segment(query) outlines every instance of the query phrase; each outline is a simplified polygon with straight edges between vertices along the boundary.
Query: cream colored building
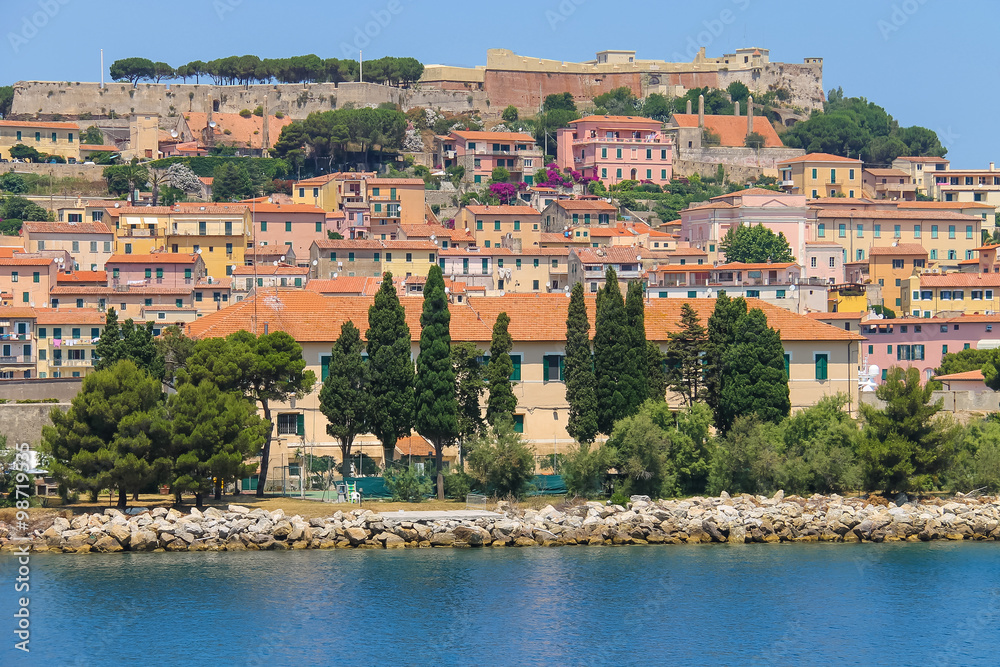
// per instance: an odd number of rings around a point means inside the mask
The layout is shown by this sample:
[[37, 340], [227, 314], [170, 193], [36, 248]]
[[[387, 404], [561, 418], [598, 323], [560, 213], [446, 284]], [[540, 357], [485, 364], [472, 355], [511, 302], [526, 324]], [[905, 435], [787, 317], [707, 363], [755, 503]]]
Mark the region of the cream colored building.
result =
[[113, 254], [115, 234], [104, 223], [70, 222], [23, 222], [22, 227], [22, 237], [26, 251], [30, 253], [55, 250], [67, 251], [72, 257], [75, 265], [64, 268], [87, 271], [102, 271], [106, 260]]
[[787, 192], [803, 195], [810, 199], [826, 197], [844, 197], [851, 198], [860, 197], [862, 193], [862, 160], [823, 153], [811, 153], [779, 162], [778, 167], [781, 174], [780, 180], [782, 188]]
[[36, 150], [42, 154], [58, 155], [72, 162], [78, 162], [80, 155], [80, 129], [78, 123], [66, 122], [51, 122], [0, 120], [0, 158], [14, 161], [9, 150], [16, 145], [23, 145]]

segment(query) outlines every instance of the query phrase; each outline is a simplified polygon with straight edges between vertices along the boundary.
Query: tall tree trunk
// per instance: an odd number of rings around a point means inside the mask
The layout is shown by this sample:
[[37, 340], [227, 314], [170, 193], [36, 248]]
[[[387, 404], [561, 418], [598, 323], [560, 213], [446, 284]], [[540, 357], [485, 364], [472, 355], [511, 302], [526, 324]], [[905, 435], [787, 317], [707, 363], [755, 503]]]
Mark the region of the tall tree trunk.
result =
[[126, 508], [127, 504], [127, 493], [124, 487], [119, 487], [119, 492], [117, 504], [117, 508], [122, 510]]
[[396, 440], [394, 437], [391, 443], [389, 442], [383, 441], [382, 445], [383, 451], [383, 468], [388, 469], [392, 464], [394, 459], [394, 455], [396, 447]]
[[268, 401], [264, 400], [262, 406], [265, 420], [272, 423], [261, 453], [260, 470], [258, 480], [258, 486], [256, 493], [256, 497], [263, 497], [265, 485], [267, 480], [270, 449], [273, 434], [275, 426], [271, 419], [271, 413]]
[[139, 492], [137, 491], [136, 490], [133, 494], [133, 499], [132, 497], [133, 502], [138, 502], [139, 500]]
[[214, 490], [214, 494], [215, 500], [221, 500], [222, 494], [222, 478], [216, 478]]
[[199, 492], [195, 494], [196, 503], [196, 507], [200, 509], [203, 507], [203, 494]]
[[342, 459], [341, 470], [342, 476], [346, 478], [350, 476], [350, 456], [353, 443], [353, 439], [345, 442], [341, 442], [340, 448], [341, 446]]
[[444, 444], [439, 439], [434, 442], [435, 448], [435, 458], [437, 473], [437, 495], [439, 501], [444, 501], [444, 493], [443, 460], [443, 448]]

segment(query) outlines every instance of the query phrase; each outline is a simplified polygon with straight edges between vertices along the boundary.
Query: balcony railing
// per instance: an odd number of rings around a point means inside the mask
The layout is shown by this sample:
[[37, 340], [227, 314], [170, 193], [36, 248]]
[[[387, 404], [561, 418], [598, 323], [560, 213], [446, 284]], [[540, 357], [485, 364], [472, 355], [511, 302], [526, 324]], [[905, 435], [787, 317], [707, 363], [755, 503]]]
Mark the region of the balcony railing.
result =
[[53, 361], [53, 365], [60, 366], [81, 367], [93, 365], [93, 360], [87, 359], [58, 359]]
[[787, 180], [782, 180], [780, 184], [782, 188], [783, 187], [794, 187], [795, 184], [793, 180], [789, 179]]
[[2, 340], [7, 341], [28, 341], [32, 340], [32, 333], [11, 333], [2, 335]]
[[642, 145], [655, 144], [668, 144], [672, 143], [665, 137], [645, 138], [621, 137], [615, 138], [603, 137], [590, 137], [579, 139], [574, 139], [572, 143], [577, 144], [606, 143], [617, 143]]
[[34, 359], [33, 355], [9, 355], [7, 356], [0, 356], [0, 364], [30, 364], [34, 363]]

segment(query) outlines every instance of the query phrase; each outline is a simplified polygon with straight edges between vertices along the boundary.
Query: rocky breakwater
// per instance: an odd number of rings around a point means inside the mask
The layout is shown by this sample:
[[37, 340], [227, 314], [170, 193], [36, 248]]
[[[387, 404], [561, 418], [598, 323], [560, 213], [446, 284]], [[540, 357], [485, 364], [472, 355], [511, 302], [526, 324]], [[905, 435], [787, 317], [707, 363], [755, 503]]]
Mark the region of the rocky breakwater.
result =
[[[35, 528], [26, 539], [33, 551], [69, 553], [140, 551], [224, 551], [349, 548], [380, 549], [446, 547], [458, 548], [528, 546], [784, 542], [875, 542], [949, 540], [1000, 540], [1000, 498], [962, 498], [895, 505], [839, 496], [785, 497], [781, 492], [770, 498], [749, 495], [653, 501], [634, 495], [627, 507], [588, 502], [558, 510], [550, 505], [540, 510], [517, 510], [500, 503], [501, 515], [461, 520], [445, 519], [414, 521], [368, 510], [338, 511], [326, 518], [287, 517], [282, 510], [268, 511], [232, 505], [225, 511], [214, 508], [187, 513], [161, 508], [131, 516], [112, 509], [68, 518], [57, 517], [47, 526]], [[25, 538], [14, 537], [10, 526], [0, 523], [0, 543], [7, 552], [24, 546]]]

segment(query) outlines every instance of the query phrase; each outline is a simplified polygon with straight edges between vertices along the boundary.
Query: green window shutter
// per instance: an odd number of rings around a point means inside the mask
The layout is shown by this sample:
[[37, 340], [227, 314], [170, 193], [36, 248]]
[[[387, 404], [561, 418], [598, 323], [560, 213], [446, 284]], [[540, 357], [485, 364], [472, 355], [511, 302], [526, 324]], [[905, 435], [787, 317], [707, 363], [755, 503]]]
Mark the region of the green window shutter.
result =
[[784, 356], [784, 367], [785, 371], [786, 379], [790, 378], [790, 355], [786, 353]]
[[817, 354], [815, 362], [815, 372], [817, 380], [826, 380], [828, 377], [828, 355], [824, 354]]
[[325, 355], [320, 357], [321, 369], [321, 381], [325, 381], [329, 374], [329, 367], [331, 356], [329, 355]]
[[514, 415], [514, 431], [517, 433], [524, 433], [524, 415]]
[[94, 338], [98, 338], [100, 335], [100, 329], [95, 327], [91, 329], [91, 337]]
[[560, 355], [559, 358], [559, 381], [564, 382], [564, 368], [565, 356]]
[[521, 380], [521, 366], [522, 364], [521, 355], [510, 355], [513, 366], [513, 369], [509, 380], [516, 382]]
[[305, 435], [304, 431], [305, 427], [305, 417], [304, 413], [300, 413], [296, 415], [296, 435], [301, 436]]

